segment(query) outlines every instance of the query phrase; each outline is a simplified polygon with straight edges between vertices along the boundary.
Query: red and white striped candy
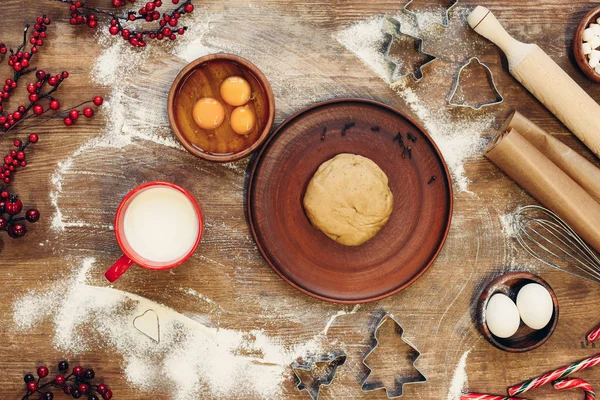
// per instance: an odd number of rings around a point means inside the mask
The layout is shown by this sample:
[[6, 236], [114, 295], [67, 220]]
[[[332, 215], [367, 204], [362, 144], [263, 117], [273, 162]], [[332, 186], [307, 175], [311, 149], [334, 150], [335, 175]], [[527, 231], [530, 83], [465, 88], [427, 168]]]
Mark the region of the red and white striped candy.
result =
[[596, 396], [593, 387], [587, 382], [585, 380], [573, 378], [568, 378], [566, 379], [559, 380], [553, 383], [554, 388], [558, 390], [580, 389], [584, 391], [585, 395], [585, 400], [595, 400]]
[[600, 326], [599, 326], [596, 328], [591, 332], [590, 333], [587, 338], [590, 343], [593, 343], [600, 339]]
[[529, 381], [524, 382], [518, 385], [513, 386], [508, 389], [508, 392], [511, 397], [537, 388], [546, 384], [566, 377], [572, 374], [595, 366], [600, 364], [600, 354], [597, 355], [558, 369], [552, 372], [548, 373]]

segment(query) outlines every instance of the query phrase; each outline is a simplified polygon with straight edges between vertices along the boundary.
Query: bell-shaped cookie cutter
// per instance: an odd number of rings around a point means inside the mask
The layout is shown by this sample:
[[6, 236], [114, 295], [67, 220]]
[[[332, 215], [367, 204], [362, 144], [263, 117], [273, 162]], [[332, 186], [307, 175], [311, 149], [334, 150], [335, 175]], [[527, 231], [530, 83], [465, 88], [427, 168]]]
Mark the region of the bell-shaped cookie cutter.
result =
[[[312, 400], [318, 400], [321, 387], [331, 385], [335, 377], [338, 368], [345, 363], [347, 358], [346, 353], [341, 352], [322, 357], [314, 357], [303, 363], [299, 363], [295, 361], [290, 365], [297, 382], [296, 388], [300, 391], [306, 390]], [[309, 387], [302, 381], [301, 377], [297, 372], [297, 370], [312, 371], [316, 363], [317, 364], [325, 364], [323, 363], [329, 364], [330, 372], [325, 380], [315, 380]]]
[[[504, 101], [504, 98], [499, 91], [490, 68], [477, 57], [470, 57], [468, 61], [459, 68], [452, 89], [447, 98], [447, 105], [455, 107], [470, 108], [474, 110], [478, 110], [482, 108], [500, 104]], [[460, 84], [462, 73], [472, 62], [476, 62], [485, 68], [489, 83], [496, 94], [496, 99], [492, 101], [473, 105], [465, 103], [458, 103], [453, 101], [454, 96], [455, 96]]]
[[[380, 320], [376, 327], [373, 335], [374, 343], [362, 360], [363, 364], [368, 368], [368, 372], [363, 381], [361, 387], [362, 391], [366, 392], [385, 389], [387, 398], [392, 399], [402, 396], [403, 392], [403, 385], [410, 384], [426, 383], [427, 379], [415, 365], [421, 355], [421, 354], [411, 342], [404, 338], [404, 331], [402, 327], [391, 314], [385, 314]], [[371, 367], [367, 363], [366, 361], [371, 354], [376, 350], [379, 345], [379, 340], [377, 335], [380, 328], [390, 319], [395, 325], [396, 332], [400, 335], [402, 341], [409, 345], [417, 354], [412, 363], [413, 367], [422, 379], [405, 382], [396, 380], [396, 386], [393, 390], [389, 390], [382, 382], [376, 382], [368, 383], [367, 381], [372, 371]]]
[[[436, 60], [437, 57], [425, 52], [423, 49], [423, 41], [421, 38], [405, 33], [401, 31], [401, 23], [395, 19], [388, 16], [386, 19], [386, 25], [384, 32], [389, 38], [386, 45], [384, 47], [384, 60], [392, 66], [391, 81], [395, 82], [405, 77], [410, 75], [415, 82], [417, 82], [421, 80], [423, 76], [422, 68]], [[427, 61], [420, 65], [413, 71], [406, 73], [401, 73], [400, 71], [401, 65], [391, 59], [391, 52], [395, 39], [403, 36], [413, 39], [417, 46], [417, 53], [427, 58]]]

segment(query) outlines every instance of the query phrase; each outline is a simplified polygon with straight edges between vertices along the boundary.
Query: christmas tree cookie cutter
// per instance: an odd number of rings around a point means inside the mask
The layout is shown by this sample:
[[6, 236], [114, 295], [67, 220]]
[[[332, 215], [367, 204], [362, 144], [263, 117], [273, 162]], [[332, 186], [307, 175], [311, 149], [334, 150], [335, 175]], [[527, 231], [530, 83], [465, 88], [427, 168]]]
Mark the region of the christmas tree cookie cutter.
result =
[[[445, 11], [442, 17], [442, 22], [441, 24], [437, 22], [432, 22], [447, 28], [449, 25], [450, 13], [454, 7], [458, 4], [459, 0], [452, 0], [449, 6], [445, 7]], [[418, 14], [408, 8], [414, 0], [409, 0], [403, 7], [402, 11], [410, 15], [418, 23], [417, 16], [418, 18]], [[426, 28], [429, 24], [422, 28]]]
[[[294, 361], [291, 365], [291, 367], [297, 383], [296, 386], [299, 391], [307, 391], [307, 392], [312, 400], [318, 400], [321, 387], [331, 385], [335, 377], [338, 368], [345, 363], [347, 357], [344, 352], [334, 353], [334, 354], [322, 357], [314, 357], [305, 362], [301, 363]], [[302, 378], [298, 371], [299, 370], [310, 372], [315, 368], [316, 364], [328, 364], [329, 373], [327, 375], [324, 379], [314, 379], [311, 385], [306, 385], [302, 380]]]
[[[392, 83], [397, 81], [409, 75], [415, 82], [419, 82], [423, 77], [423, 68], [437, 59], [437, 57], [425, 52], [423, 49], [423, 41], [421, 38], [405, 33], [401, 31], [401, 23], [395, 19], [388, 16], [386, 19], [386, 25], [384, 32], [388, 38], [384, 46], [384, 59], [391, 69], [391, 78]], [[416, 50], [419, 55], [423, 56], [427, 59], [412, 71], [403, 73], [401, 71], [402, 65], [392, 60], [391, 53], [395, 39], [405, 37], [406, 37], [415, 41]]]
[[[471, 57], [459, 68], [452, 88], [447, 98], [447, 102], [448, 106], [467, 108], [475, 110], [479, 110], [482, 108], [497, 105], [503, 103], [504, 98], [499, 91], [492, 72], [490, 68], [477, 57]], [[474, 62], [477, 63], [485, 69], [490, 87], [496, 95], [495, 99], [488, 102], [474, 104], [456, 102], [454, 98], [461, 84], [461, 78], [465, 69]]]
[[[391, 399], [399, 397], [403, 395], [403, 385], [410, 384], [426, 383], [427, 379], [426, 378], [415, 365], [421, 355], [421, 354], [411, 342], [404, 338], [404, 331], [402, 327], [391, 314], [385, 314], [380, 320], [375, 329], [373, 335], [374, 343], [362, 360], [363, 364], [367, 367], [368, 372], [363, 381], [361, 387], [362, 391], [366, 392], [385, 389], [387, 398]], [[367, 382], [372, 372], [372, 368], [368, 365], [367, 360], [372, 353], [377, 349], [379, 345], [378, 332], [381, 327], [389, 321], [393, 322], [396, 331], [400, 336], [401, 340], [409, 346], [415, 351], [416, 355], [411, 361], [413, 367], [420, 377], [416, 378], [410, 377], [406, 379], [397, 376], [395, 379], [395, 387], [390, 389], [389, 389], [380, 381], [375, 380], [371, 382]]]

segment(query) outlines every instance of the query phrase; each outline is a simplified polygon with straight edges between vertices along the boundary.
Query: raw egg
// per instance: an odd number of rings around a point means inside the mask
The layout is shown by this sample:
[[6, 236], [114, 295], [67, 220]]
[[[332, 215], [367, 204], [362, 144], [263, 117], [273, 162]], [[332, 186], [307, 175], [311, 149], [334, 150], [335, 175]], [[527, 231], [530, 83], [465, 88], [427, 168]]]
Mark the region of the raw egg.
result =
[[244, 78], [237, 76], [230, 76], [221, 84], [220, 93], [223, 100], [230, 105], [235, 106], [241, 106], [246, 104], [249, 100], [251, 96], [251, 88], [248, 82]]
[[508, 338], [514, 335], [517, 331], [520, 325], [520, 318], [519, 311], [516, 304], [507, 296], [503, 294], [497, 293], [490, 298], [487, 305], [485, 316], [487, 325], [492, 334], [500, 338]]
[[230, 119], [232, 129], [239, 135], [247, 135], [253, 130], [256, 123], [256, 114], [247, 106], [242, 107], [237, 107], [232, 113]]
[[193, 118], [197, 125], [206, 130], [212, 130], [218, 128], [223, 122], [225, 118], [225, 111], [223, 106], [217, 99], [207, 97], [206, 98], [202, 98], [195, 103], [192, 113], [193, 114]]
[[521, 318], [526, 325], [535, 330], [543, 329], [551, 321], [554, 310], [554, 306], [552, 298], [550, 294], [546, 288], [536, 283], [532, 283], [524, 286], [519, 292], [517, 296], [516, 302]]

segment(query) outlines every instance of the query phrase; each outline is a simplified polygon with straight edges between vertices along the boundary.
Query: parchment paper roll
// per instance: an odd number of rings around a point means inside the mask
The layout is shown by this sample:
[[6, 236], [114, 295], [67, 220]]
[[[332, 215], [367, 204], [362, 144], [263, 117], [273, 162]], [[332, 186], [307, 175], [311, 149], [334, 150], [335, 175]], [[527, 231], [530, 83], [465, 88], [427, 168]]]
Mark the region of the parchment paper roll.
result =
[[591, 195], [596, 201], [600, 202], [600, 170], [592, 163], [563, 143], [545, 131], [525, 117], [516, 110], [505, 122], [501, 130], [506, 131], [513, 127], [522, 136], [568, 175]]
[[585, 241], [597, 251], [600, 251], [600, 204], [578, 184], [530, 143], [521, 136], [515, 129], [498, 134], [487, 147], [484, 155], [493, 162], [523, 188], [543, 205], [553, 211], [569, 224]]

